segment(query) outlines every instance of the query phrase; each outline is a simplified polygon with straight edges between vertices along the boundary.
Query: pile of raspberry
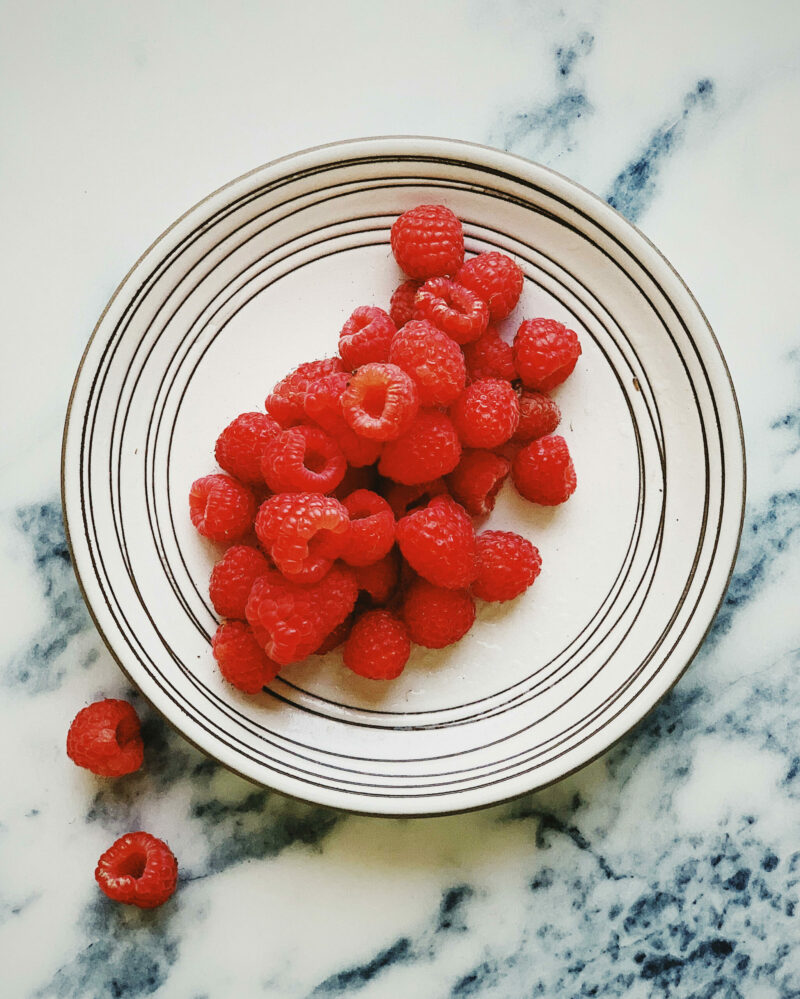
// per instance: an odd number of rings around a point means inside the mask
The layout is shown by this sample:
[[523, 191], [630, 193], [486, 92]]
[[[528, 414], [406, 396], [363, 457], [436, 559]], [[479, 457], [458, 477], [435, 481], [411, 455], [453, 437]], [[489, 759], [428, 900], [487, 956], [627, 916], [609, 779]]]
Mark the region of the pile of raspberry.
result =
[[505, 601], [518, 597], [540, 574], [541, 558], [534, 544], [512, 531], [476, 530], [476, 520], [489, 514], [507, 477], [529, 502], [550, 506], [567, 501], [577, 483], [565, 438], [555, 434], [560, 410], [548, 393], [570, 376], [582, 351], [576, 333], [551, 318], [524, 319], [509, 344], [499, 329], [519, 302], [525, 277], [516, 262], [501, 252], [484, 252], [465, 261], [463, 227], [453, 212], [443, 205], [421, 205], [398, 216], [391, 229], [391, 251], [407, 279], [394, 291], [387, 311], [371, 305], [357, 308], [340, 330], [337, 356], [303, 363], [274, 386], [262, 412], [241, 413], [218, 437], [214, 456], [223, 471], [195, 481], [189, 497], [191, 521], [205, 538], [229, 546], [210, 574], [210, 599], [223, 622], [213, 638], [213, 654], [225, 679], [243, 692], [257, 693], [288, 665], [342, 646], [344, 665], [360, 676], [386, 680], [400, 675], [414, 644], [441, 649], [461, 639], [475, 622], [476, 600]]

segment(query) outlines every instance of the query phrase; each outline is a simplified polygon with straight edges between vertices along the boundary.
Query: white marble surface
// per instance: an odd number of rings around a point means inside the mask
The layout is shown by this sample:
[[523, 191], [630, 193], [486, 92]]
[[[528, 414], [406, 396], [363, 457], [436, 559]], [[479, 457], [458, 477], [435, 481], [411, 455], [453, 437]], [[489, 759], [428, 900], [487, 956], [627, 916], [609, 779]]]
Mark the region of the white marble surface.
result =
[[[1, 4], [0, 91], [4, 432], [0, 437], [1, 734], [4, 761], [0, 802], [0, 991], [4, 997], [276, 996], [457, 997], [599, 996], [782, 999], [800, 996], [797, 905], [800, 889], [800, 637], [796, 598], [800, 583], [800, 338], [796, 305], [800, 8], [792, 1], [608, 2], [275, 3], [169, 2], [48, 4], [15, 0]], [[283, 800], [232, 777], [184, 743], [138, 700], [149, 740], [144, 772], [111, 784], [76, 769], [64, 756], [65, 729], [78, 707], [99, 696], [134, 696], [89, 622], [66, 555], [58, 495], [61, 424], [75, 367], [98, 314], [128, 267], [167, 224], [209, 191], [255, 165], [305, 146], [362, 134], [440, 134], [492, 144], [542, 161], [605, 196], [649, 235], [683, 274], [715, 327], [738, 389], [748, 447], [749, 499], [742, 549], [727, 599], [705, 646], [677, 688], [635, 731], [595, 764], [545, 792], [486, 812], [444, 819], [396, 821], [352, 817]], [[130, 912], [104, 900], [91, 877], [96, 859], [114, 838], [137, 827], [167, 838], [179, 858], [183, 880], [173, 901], [154, 913]]]

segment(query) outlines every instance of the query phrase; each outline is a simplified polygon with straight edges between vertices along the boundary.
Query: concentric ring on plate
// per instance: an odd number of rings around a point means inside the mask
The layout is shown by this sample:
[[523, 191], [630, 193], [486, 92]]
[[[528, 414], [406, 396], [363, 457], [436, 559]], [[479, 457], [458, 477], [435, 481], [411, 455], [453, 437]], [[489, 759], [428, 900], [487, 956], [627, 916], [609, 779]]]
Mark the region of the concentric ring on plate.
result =
[[[137, 264], [103, 315], [79, 371], [65, 433], [63, 499], [76, 565], [91, 609], [112, 651], [143, 692], [194, 742], [249, 778], [316, 802], [387, 814], [426, 814], [478, 807], [542, 785], [588, 761], [632, 726], [680, 675], [709, 625], [726, 585], [739, 537], [743, 495], [743, 454], [735, 398], [717, 345], [689, 292], [654, 248], [610, 208], [558, 175], [506, 154], [448, 141], [400, 138], [358, 141], [301, 153], [240, 178], [185, 215]], [[185, 523], [186, 478], [208, 471], [212, 438], [234, 413], [260, 404], [272, 383], [298, 361], [336, 349], [337, 318], [372, 290], [387, 298], [398, 277], [388, 251], [388, 229], [397, 213], [422, 200], [443, 200], [464, 220], [469, 251], [500, 248], [517, 257], [526, 275], [526, 307], [556, 311], [582, 333], [587, 364], [561, 409], [578, 454], [579, 491], [559, 518], [536, 516], [529, 522], [546, 560], [535, 598], [479, 618], [472, 643], [420, 661], [403, 686], [382, 695], [342, 677], [339, 666], [291, 668], [254, 702], [241, 698], [218, 680], [207, 647], [215, 622], [204, 590], [214, 553], [191, 535]], [[520, 515], [511, 498], [497, 516], [515, 524]]]

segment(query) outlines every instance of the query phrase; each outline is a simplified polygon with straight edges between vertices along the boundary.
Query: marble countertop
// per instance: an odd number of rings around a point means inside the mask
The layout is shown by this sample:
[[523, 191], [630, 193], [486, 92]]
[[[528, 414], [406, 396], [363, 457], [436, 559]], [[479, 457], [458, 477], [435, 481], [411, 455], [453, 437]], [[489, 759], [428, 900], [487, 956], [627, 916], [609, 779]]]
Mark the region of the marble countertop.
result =
[[[800, 997], [800, 635], [796, 600], [800, 582], [800, 332], [797, 319], [800, 15], [793, 0], [643, 3], [615, 0], [308, 3], [75, 2], [60, 7], [10, 0], [3, 5], [0, 70], [4, 434], [0, 437], [2, 803], [0, 807], [0, 961], [3, 998], [338, 996], [389, 999], [411, 992], [424, 997], [679, 997], [757, 999]], [[607, 198], [657, 244], [687, 280], [715, 330], [737, 386], [748, 448], [749, 492], [742, 546], [727, 598], [692, 668], [656, 710], [600, 760], [546, 791], [478, 813], [426, 821], [358, 818], [293, 802], [237, 779], [184, 742], [130, 688], [91, 624], [68, 560], [59, 501], [59, 440], [72, 377], [91, 329], [118, 281], [154, 237], [200, 197], [253, 166], [303, 147], [362, 134], [439, 134], [495, 145], [550, 165]], [[148, 746], [143, 771], [113, 783], [74, 768], [63, 753], [67, 725], [79, 707], [100, 696], [131, 697], [144, 718]], [[166, 838], [179, 858], [182, 882], [173, 901], [149, 914], [114, 905], [100, 894], [91, 875], [98, 856], [117, 836], [142, 827]]]

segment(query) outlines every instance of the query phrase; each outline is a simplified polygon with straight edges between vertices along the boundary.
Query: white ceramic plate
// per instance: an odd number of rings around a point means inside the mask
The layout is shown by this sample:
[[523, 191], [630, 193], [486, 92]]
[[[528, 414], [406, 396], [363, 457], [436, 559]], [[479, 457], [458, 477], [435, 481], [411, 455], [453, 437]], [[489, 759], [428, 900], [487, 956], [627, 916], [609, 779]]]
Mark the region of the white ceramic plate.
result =
[[[262, 784], [310, 801], [373, 814], [434, 814], [483, 806], [543, 786], [591, 760], [632, 727], [677, 680], [703, 639], [727, 585], [740, 534], [744, 492], [743, 442], [734, 393], [721, 352], [696, 302], [670, 265], [644, 237], [606, 204], [560, 175], [502, 152], [448, 140], [399, 137], [353, 141], [306, 151], [255, 170], [213, 194], [182, 217], [144, 254], [116, 292], [93, 334], [77, 376], [64, 434], [63, 498], [74, 563], [99, 629], [123, 668], [158, 709], [191, 741], [232, 769]], [[218, 551], [193, 532], [186, 500], [192, 480], [214, 469], [212, 442], [237, 413], [261, 407], [271, 384], [299, 362], [335, 353], [339, 327], [356, 305], [386, 304], [401, 276], [389, 251], [389, 227], [398, 213], [421, 202], [446, 202], [464, 222], [468, 252], [498, 248], [511, 254], [525, 270], [525, 290], [515, 318], [552, 315], [578, 331], [584, 351], [574, 375], [556, 393], [579, 481], [575, 495], [560, 509], [536, 508], [505, 487], [488, 526], [519, 531], [532, 539], [543, 555], [543, 573], [530, 592], [510, 604], [481, 606], [476, 624], [464, 641], [438, 653], [416, 650], [402, 677], [389, 685], [361, 680], [345, 670], [337, 653], [288, 668], [263, 694], [249, 699], [223, 683], [212, 660], [209, 643], [217, 622], [207, 596], [207, 578]]]

